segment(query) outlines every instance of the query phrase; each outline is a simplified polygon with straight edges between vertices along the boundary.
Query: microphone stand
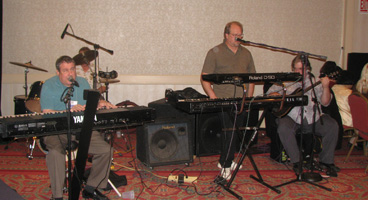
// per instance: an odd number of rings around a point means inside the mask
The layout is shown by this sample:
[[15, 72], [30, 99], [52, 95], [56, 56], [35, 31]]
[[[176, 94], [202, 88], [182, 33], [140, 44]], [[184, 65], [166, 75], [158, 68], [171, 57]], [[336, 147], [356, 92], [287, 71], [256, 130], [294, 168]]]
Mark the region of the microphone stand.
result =
[[113, 51], [100, 46], [100, 45], [97, 44], [89, 41], [83, 38], [77, 36], [73, 34], [71, 34], [66, 31], [65, 34], [71, 36], [88, 44], [93, 45], [93, 46], [95, 50], [94, 61], [95, 59], [95, 68], [93, 74], [93, 89], [97, 89], [97, 61], [96, 59], [98, 54], [96, 52], [99, 50], [97, 49], [101, 49], [105, 51], [111, 55], [113, 55]]
[[[328, 191], [332, 191], [331, 189], [321, 185], [315, 184], [317, 183], [312, 182], [304, 177], [302, 165], [303, 163], [302, 147], [303, 141], [303, 133], [302, 131], [301, 133], [299, 149], [299, 166], [298, 171], [297, 178], [288, 182], [275, 186], [273, 187], [277, 188], [286, 185], [296, 182], [305, 182], [324, 189]], [[303, 54], [301, 55], [302, 65], [303, 63], [302, 72], [302, 96], [304, 96], [305, 92], [305, 84], [304, 82], [305, 78], [305, 74], [306, 62], [308, 58], [308, 54]], [[304, 106], [302, 102], [301, 107], [301, 129], [303, 132], [304, 117]]]
[[98, 84], [97, 77], [97, 53], [99, 46], [96, 44], [93, 45], [95, 50], [94, 53], [94, 63], [95, 61], [93, 76], [93, 89], [95, 89], [96, 91], [97, 87], [97, 82]]
[[[303, 179], [305, 179], [311, 182], [318, 182], [322, 180], [322, 176], [318, 173], [313, 172], [315, 168], [314, 157], [315, 136], [315, 123], [316, 123], [315, 119], [317, 111], [319, 112], [317, 113], [321, 116], [321, 111], [319, 106], [320, 104], [317, 99], [316, 93], [314, 87], [312, 87], [312, 91], [313, 95], [312, 101], [313, 101], [315, 105], [313, 109], [313, 117], [312, 136], [312, 149], [310, 157], [310, 172], [307, 172], [303, 173]], [[312, 77], [309, 73], [309, 80], [311, 85], [313, 85]], [[320, 116], [320, 118], [319, 118], [322, 125], [323, 125], [323, 120]]]
[[72, 179], [72, 171], [71, 173], [72, 166], [71, 159], [72, 161], [71, 154], [71, 143], [72, 145], [71, 136], [71, 103], [70, 101], [74, 91], [73, 85], [69, 86], [71, 87], [66, 88], [66, 89], [63, 94], [64, 94], [67, 89], [67, 92], [62, 100], [66, 105], [67, 109], [67, 123], [68, 127], [67, 138], [67, 142], [68, 160], [68, 195], [69, 199], [72, 199], [72, 183], [71, 185]]
[[319, 60], [326, 61], [327, 59], [327, 57], [325, 56], [314, 54], [309, 53], [302, 51], [291, 50], [291, 49], [279, 47], [269, 45], [261, 43], [257, 43], [240, 39], [241, 38], [236, 38], [236, 40], [242, 42], [244, 44], [250, 44], [254, 46], [261, 47], [268, 49], [285, 52], [289, 52], [293, 54], [303, 54], [309, 56], [307, 57], [312, 56], [318, 59]]

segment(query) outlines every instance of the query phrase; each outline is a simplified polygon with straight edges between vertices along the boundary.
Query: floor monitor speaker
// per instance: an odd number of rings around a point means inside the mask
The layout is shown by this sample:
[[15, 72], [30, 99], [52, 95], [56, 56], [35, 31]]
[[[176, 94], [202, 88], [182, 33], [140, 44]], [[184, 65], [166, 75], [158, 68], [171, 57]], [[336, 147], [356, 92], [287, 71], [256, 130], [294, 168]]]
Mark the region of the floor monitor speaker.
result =
[[153, 123], [149, 123], [137, 128], [137, 143], [136, 150], [138, 159], [147, 166], [151, 168], [158, 166], [178, 164], [182, 164], [183, 163], [188, 164], [193, 162], [193, 152], [191, 134], [189, 122], [182, 120], [173, 120], [169, 121], [165, 120], [159, 120]]

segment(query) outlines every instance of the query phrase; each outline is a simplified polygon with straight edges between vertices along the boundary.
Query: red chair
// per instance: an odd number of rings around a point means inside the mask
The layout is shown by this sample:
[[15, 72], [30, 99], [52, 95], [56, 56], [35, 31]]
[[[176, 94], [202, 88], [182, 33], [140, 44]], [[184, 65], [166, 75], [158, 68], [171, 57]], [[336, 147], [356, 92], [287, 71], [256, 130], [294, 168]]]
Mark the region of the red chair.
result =
[[[357, 92], [353, 92], [348, 98], [350, 108], [352, 117], [353, 125], [353, 127], [357, 130], [359, 135], [364, 141], [363, 145], [364, 149], [364, 154], [367, 155], [367, 151], [366, 142], [368, 139], [368, 102], [367, 98], [362, 95], [361, 93]], [[355, 138], [353, 146], [355, 145], [357, 140]], [[368, 169], [368, 165], [365, 171], [366, 173]]]

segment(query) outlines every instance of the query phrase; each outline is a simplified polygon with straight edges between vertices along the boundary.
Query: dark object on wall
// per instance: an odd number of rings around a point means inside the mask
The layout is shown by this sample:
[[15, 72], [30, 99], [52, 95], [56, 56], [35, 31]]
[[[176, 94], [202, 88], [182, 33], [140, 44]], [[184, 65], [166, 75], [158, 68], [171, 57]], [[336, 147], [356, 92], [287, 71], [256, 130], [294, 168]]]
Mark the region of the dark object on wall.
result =
[[353, 52], [348, 54], [347, 67], [348, 72], [349, 72], [352, 74], [353, 78], [353, 83], [355, 84], [360, 78], [361, 72], [365, 64], [368, 63], [368, 53], [357, 53]]
[[170, 121], [166, 120], [157, 120], [153, 123], [149, 123], [137, 128], [137, 143], [136, 150], [138, 159], [147, 166], [153, 168], [151, 167], [166, 165], [181, 164], [183, 163], [188, 164], [193, 162], [193, 152], [190, 128], [189, 122], [185, 122], [185, 120], [179, 120], [181, 121], [173, 120]]

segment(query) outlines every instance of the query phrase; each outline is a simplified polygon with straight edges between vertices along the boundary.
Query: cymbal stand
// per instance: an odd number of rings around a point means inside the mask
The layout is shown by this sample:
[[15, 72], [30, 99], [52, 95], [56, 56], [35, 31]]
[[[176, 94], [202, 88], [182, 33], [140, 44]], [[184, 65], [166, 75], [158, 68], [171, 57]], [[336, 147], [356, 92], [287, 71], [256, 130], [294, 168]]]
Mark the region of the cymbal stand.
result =
[[[29, 70], [27, 66], [24, 71], [25, 77], [25, 85], [23, 87], [25, 90], [25, 98], [27, 98], [28, 90], [27, 79], [27, 75], [29, 72]], [[30, 61], [29, 63], [31, 63]]]
[[95, 62], [93, 74], [93, 89], [97, 89], [97, 83], [98, 85], [97, 76], [97, 52], [99, 48], [99, 45], [95, 44], [94, 45], [94, 50], [95, 48], [94, 55], [94, 62]]
[[109, 83], [108, 79], [106, 79], [107, 81], [105, 83], [106, 89], [105, 94], [106, 92], [106, 101], [108, 101], [108, 95]]
[[248, 142], [248, 143], [245, 147], [244, 151], [242, 154], [241, 158], [238, 160], [237, 165], [231, 176], [230, 180], [225, 184], [221, 181], [220, 180], [218, 184], [220, 185], [227, 191], [238, 199], [242, 199], [243, 198], [230, 189], [231, 185], [235, 178], [237, 173], [239, 170], [240, 166], [243, 162], [245, 158], [247, 155], [249, 159], [258, 177], [258, 178], [252, 175], [250, 175], [250, 177], [265, 186], [271, 189], [280, 195], [281, 191], [273, 187], [265, 182], [264, 181], [255, 163], [251, 153], [249, 152], [248, 152], [250, 144], [254, 139], [258, 132], [258, 130], [265, 116], [265, 111], [263, 111], [263, 112], [259, 120], [258, 119], [258, 124], [253, 129], [253, 133], [251, 138]]
[[[36, 143], [36, 137], [33, 137], [33, 141], [31, 145], [30, 143], [29, 146], [27, 156], [28, 159], [31, 160], [35, 157], [33, 157], [33, 153]], [[28, 143], [28, 137], [27, 139], [27, 145]]]

